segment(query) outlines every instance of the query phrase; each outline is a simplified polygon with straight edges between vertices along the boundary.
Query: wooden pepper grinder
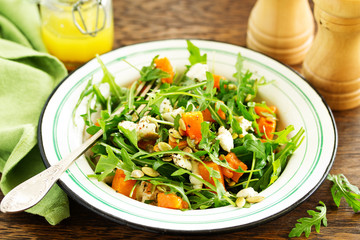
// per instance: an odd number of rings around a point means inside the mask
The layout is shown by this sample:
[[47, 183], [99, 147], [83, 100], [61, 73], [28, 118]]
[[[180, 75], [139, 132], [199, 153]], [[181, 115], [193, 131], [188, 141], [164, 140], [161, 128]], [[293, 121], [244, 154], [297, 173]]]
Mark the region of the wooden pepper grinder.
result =
[[249, 18], [247, 36], [247, 47], [266, 54], [286, 64], [293, 65], [301, 63], [304, 59], [307, 52], [311, 45], [314, 35], [314, 21], [311, 9], [308, 0], [258, 0], [252, 10]]
[[342, 110], [354, 108], [360, 105], [360, 0], [314, 0], [315, 5], [314, 12], [318, 27], [318, 31], [313, 44], [306, 57], [303, 64], [303, 73], [306, 79], [323, 95], [327, 102], [333, 110]]

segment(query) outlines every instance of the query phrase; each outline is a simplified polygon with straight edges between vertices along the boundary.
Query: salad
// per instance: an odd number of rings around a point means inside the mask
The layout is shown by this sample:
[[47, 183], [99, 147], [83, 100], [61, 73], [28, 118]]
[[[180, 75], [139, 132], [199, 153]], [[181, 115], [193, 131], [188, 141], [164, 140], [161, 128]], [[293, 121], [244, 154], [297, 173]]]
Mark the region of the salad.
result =
[[304, 129], [300, 129], [296, 134], [289, 135], [296, 129], [291, 124], [284, 129], [277, 129], [278, 120], [276, 107], [257, 100], [256, 96], [258, 87], [265, 84], [271, 84], [263, 78], [255, 78], [253, 73], [242, 68], [244, 60], [239, 53], [234, 67], [235, 73], [231, 79], [227, 79], [209, 70], [206, 54], [201, 54], [200, 49], [188, 40], [187, 45], [189, 53], [189, 63], [181, 74], [175, 70], [166, 56], [155, 56], [148, 66], [138, 69], [141, 77], [132, 84], [130, 88], [124, 88], [117, 85], [113, 76], [98, 57], [103, 73], [103, 79], [98, 83], [89, 82], [82, 93], [74, 110], [74, 114], [81, 103], [86, 102], [87, 108], [82, 116], [86, 126], [86, 134], [93, 135], [102, 128], [103, 135], [86, 154], [89, 163], [94, 170], [94, 174], [89, 176], [105, 182], [119, 193], [145, 203], [172, 209], [205, 209], [230, 205], [241, 208], [262, 201], [261, 192], [276, 181], [284, 169], [290, 157], [303, 141]]

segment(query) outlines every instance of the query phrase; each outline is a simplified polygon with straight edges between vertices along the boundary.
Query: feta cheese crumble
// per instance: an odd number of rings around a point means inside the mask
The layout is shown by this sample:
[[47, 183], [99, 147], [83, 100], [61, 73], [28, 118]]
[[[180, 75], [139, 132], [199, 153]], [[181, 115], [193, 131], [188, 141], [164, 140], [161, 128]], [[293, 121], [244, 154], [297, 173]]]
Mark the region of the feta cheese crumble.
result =
[[191, 171], [192, 170], [192, 166], [191, 161], [187, 158], [179, 154], [173, 154], [172, 157], [175, 164], [176, 165], [180, 167]]
[[162, 116], [164, 119], [165, 120], [170, 122], [174, 122], [175, 117], [180, 114], [180, 115], [184, 113], [184, 109], [182, 108], [178, 108], [176, 109], [175, 109], [170, 112], [163, 113]]
[[206, 72], [210, 71], [209, 70], [207, 64], [197, 63], [193, 65], [185, 75], [191, 79], [196, 79], [201, 82], [207, 79], [206, 76]]
[[242, 116], [238, 117], [235, 119], [238, 121], [240, 126], [242, 130], [242, 137], [248, 134], [247, 130], [252, 130], [252, 122], [246, 119]]
[[220, 141], [220, 145], [224, 151], [230, 152], [233, 147], [234, 149], [234, 144], [233, 140], [232, 135], [229, 130], [228, 131], [225, 127], [221, 126], [218, 131], [218, 135], [216, 139]]

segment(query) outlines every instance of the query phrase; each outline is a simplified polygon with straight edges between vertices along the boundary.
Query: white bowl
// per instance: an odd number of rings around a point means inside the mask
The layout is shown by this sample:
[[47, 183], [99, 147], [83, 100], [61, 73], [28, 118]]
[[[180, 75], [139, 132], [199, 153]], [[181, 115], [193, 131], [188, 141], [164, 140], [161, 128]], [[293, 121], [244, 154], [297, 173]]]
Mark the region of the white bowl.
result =
[[[261, 193], [266, 199], [246, 209], [240, 209], [229, 206], [214, 209], [182, 211], [162, 208], [141, 203], [117, 193], [107, 185], [94, 179], [88, 178], [87, 174], [94, 174], [84, 157], [79, 158], [62, 176], [59, 182], [61, 187], [75, 200], [95, 212], [117, 222], [126, 224], [141, 229], [162, 232], [191, 233], [200, 233], [219, 232], [245, 228], [264, 223], [290, 211], [309, 197], [320, 185], [326, 177], [333, 163], [337, 147], [337, 132], [334, 119], [329, 108], [322, 98], [300, 75], [282, 64], [266, 56], [248, 49], [224, 43], [210, 41], [192, 40], [194, 44], [200, 48], [202, 53], [207, 53], [209, 66], [214, 69], [217, 74], [230, 78], [235, 70], [236, 55], [240, 52], [245, 59], [244, 66], [259, 76], [264, 76], [269, 80], [276, 80], [274, 84], [259, 88], [260, 97], [268, 102], [277, 106], [281, 123], [285, 126], [291, 124], [295, 126], [296, 132], [301, 126], [306, 130], [305, 139], [301, 146], [291, 158], [286, 168], [277, 181]], [[95, 79], [101, 79], [102, 71], [98, 62], [94, 59], [78, 69], [66, 78], [54, 91], [48, 100], [40, 118], [38, 139], [44, 161], [47, 166], [53, 165], [68, 154], [82, 143], [83, 129], [80, 118], [76, 119], [78, 123], [75, 127], [72, 120], [72, 112], [81, 92], [93, 74]], [[139, 68], [149, 64], [154, 56], [158, 55], [168, 57], [172, 64], [180, 71], [188, 62], [188, 54], [186, 40], [166, 40], [145, 43], [124, 47], [102, 55], [101, 58], [108, 68], [116, 77], [116, 81], [120, 84], [127, 85], [139, 77], [139, 73], [122, 60], [126, 60]]]

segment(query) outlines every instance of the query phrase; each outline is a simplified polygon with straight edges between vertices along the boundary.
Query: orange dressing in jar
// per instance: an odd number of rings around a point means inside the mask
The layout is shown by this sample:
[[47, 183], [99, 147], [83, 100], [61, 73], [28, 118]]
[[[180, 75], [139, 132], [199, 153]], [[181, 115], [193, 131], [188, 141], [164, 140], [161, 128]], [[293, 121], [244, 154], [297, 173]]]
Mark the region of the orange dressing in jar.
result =
[[41, 31], [43, 40], [49, 53], [60, 59], [66, 66], [68, 70], [73, 70], [82, 64], [92, 59], [98, 54], [106, 53], [111, 50], [113, 46], [114, 32], [111, 0], [84, 0], [80, 1], [76, 0], [45, 0], [40, 6], [42, 21]]

